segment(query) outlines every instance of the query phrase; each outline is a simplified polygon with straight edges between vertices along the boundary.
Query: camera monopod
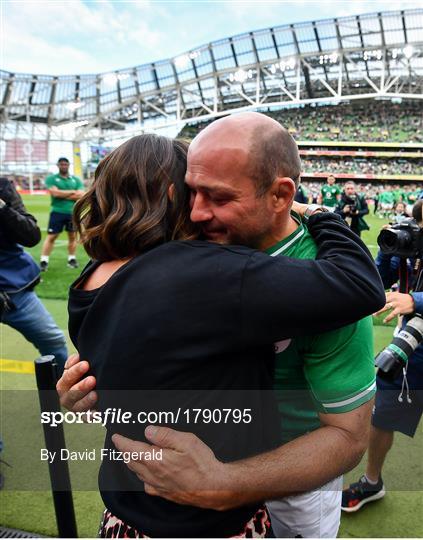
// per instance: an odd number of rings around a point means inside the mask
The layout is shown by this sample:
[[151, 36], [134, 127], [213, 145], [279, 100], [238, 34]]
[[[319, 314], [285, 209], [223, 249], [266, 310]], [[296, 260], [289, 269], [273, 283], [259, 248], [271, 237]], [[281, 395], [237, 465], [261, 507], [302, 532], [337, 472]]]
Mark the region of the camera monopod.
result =
[[[49, 471], [59, 537], [64, 538], [77, 538], [77, 531], [70, 479], [69, 470], [67, 461], [57, 460], [53, 460], [49, 465]], [[60, 412], [60, 404], [58, 395], [56, 389], [56, 365], [54, 362], [54, 356], [43, 356], [35, 360], [35, 371], [40, 403], [41, 413], [46, 412]], [[61, 449], [66, 447], [64, 434], [63, 425], [53, 427], [47, 423], [43, 425], [46, 447], [49, 452], [57, 452], [56, 456], [61, 454]]]

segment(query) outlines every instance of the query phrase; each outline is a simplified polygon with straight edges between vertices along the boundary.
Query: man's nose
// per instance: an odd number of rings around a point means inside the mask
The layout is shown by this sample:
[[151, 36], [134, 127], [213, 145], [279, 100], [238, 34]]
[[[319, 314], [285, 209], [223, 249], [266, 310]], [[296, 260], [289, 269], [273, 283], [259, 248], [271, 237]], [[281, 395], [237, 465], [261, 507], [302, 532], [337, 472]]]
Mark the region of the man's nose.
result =
[[213, 214], [210, 207], [202, 194], [196, 193], [194, 197], [193, 196], [190, 218], [192, 222], [200, 222], [209, 221], [213, 218]]

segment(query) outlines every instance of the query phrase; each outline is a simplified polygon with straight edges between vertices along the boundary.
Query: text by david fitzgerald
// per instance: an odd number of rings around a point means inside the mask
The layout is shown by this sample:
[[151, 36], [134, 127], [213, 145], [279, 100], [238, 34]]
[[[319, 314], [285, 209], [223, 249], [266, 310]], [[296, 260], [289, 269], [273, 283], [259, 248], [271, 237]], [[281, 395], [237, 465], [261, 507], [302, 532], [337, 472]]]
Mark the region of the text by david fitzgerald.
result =
[[163, 461], [163, 450], [161, 449], [157, 450], [153, 448], [151, 451], [142, 451], [138, 452], [134, 451], [131, 452], [127, 451], [123, 452], [113, 449], [107, 448], [77, 451], [73, 451], [63, 448], [59, 451], [50, 451], [45, 448], [41, 448], [41, 461], [47, 461], [48, 463], [52, 463], [56, 460], [65, 461], [96, 461], [98, 456], [100, 460], [121, 461], [128, 464], [131, 461]]

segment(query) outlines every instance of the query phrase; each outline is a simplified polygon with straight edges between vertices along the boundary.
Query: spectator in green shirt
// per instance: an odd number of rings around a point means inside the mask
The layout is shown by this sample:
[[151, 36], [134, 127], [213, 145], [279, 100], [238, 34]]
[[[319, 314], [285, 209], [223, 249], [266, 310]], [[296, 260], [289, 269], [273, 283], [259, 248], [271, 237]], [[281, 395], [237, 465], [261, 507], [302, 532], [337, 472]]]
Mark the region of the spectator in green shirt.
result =
[[84, 192], [84, 183], [77, 177], [69, 174], [69, 160], [65, 157], [60, 157], [57, 163], [59, 173], [46, 177], [45, 184], [51, 196], [51, 210], [48, 227], [48, 233], [42, 248], [40, 263], [41, 270], [46, 271], [48, 267], [50, 254], [53, 249], [55, 241], [62, 231], [66, 230], [68, 234], [68, 266], [72, 268], [77, 268], [78, 264], [75, 256], [77, 243], [72, 221], [72, 213], [75, 202], [81, 197]]

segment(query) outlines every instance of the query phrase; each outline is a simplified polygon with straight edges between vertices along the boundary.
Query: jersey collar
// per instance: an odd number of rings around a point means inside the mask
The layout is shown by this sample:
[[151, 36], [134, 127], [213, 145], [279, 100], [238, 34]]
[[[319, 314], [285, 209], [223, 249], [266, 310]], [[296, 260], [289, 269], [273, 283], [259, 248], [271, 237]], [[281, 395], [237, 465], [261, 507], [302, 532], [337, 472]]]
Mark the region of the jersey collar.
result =
[[276, 256], [282, 254], [287, 250], [301, 238], [305, 233], [305, 229], [300, 217], [297, 213], [291, 211], [291, 216], [298, 224], [298, 228], [288, 236], [269, 248], [264, 252], [272, 256]]

